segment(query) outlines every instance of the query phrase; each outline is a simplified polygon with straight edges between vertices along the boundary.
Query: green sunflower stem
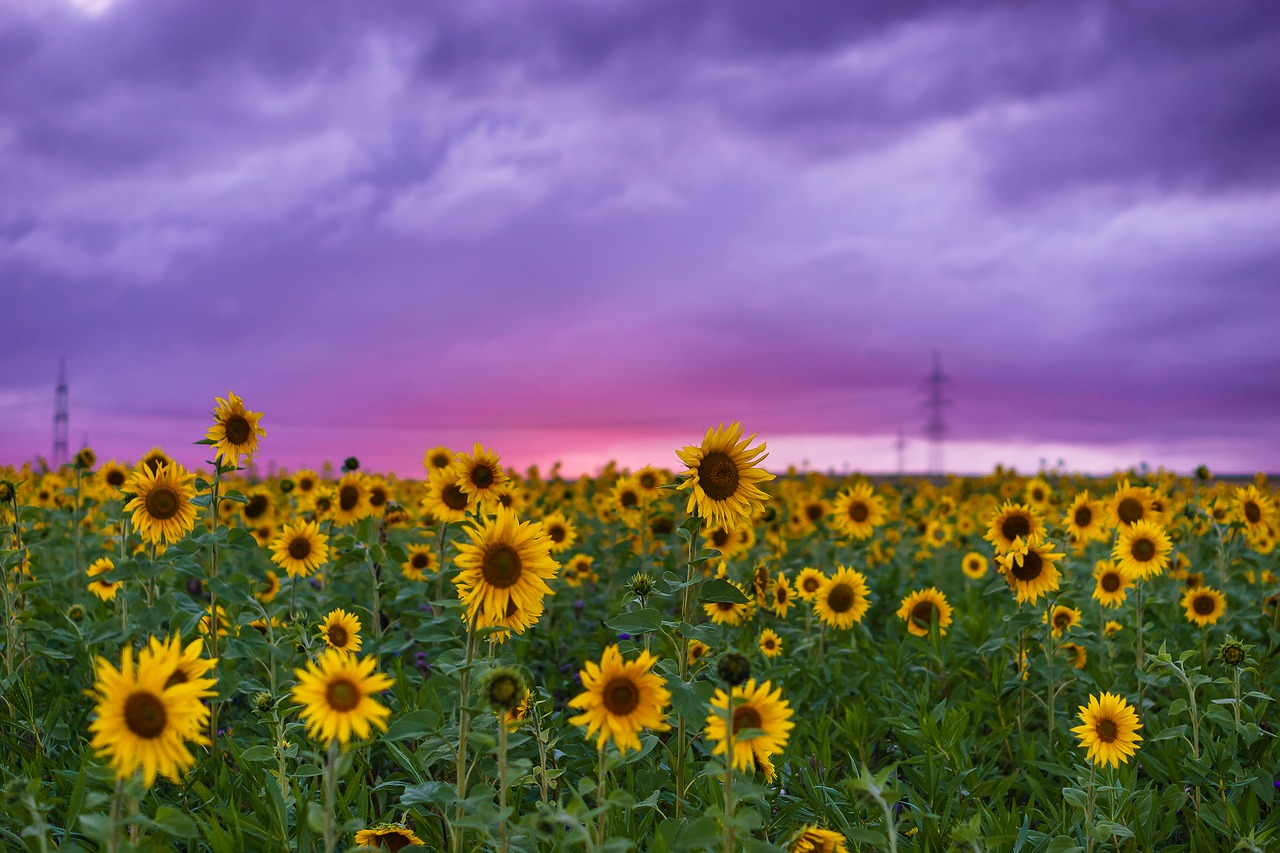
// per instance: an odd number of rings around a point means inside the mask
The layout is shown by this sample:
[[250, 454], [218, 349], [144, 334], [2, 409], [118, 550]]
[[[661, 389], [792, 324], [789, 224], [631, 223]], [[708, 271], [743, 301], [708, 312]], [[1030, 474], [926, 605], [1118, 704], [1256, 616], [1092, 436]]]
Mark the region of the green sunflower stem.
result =
[[444, 557], [447, 541], [447, 532], [449, 524], [447, 521], [439, 521], [439, 528], [437, 546], [437, 566], [436, 564], [437, 578], [435, 600], [438, 601], [442, 599], [444, 582], [445, 577], [444, 572]]
[[337, 840], [335, 812], [337, 759], [338, 742], [335, 738], [329, 742], [326, 759], [324, 784], [325, 804], [323, 853], [330, 853], [334, 850]]
[[[677, 726], [675, 766], [675, 815], [680, 818], [683, 814], [683, 804], [686, 769], [686, 721], [683, 714], [677, 714]], [[681, 591], [681, 624], [689, 624], [693, 580], [698, 546], [698, 526], [690, 530], [688, 545], [686, 584]], [[688, 659], [689, 639], [682, 628], [679, 636], [678, 651], [680, 679], [687, 684], [689, 680], [689, 666]]]
[[[466, 798], [468, 769], [467, 764], [467, 746], [470, 719], [467, 709], [467, 702], [470, 686], [470, 673], [475, 653], [476, 637], [476, 628], [480, 611], [479, 606], [468, 622], [465, 661], [460, 676], [459, 721], [459, 741], [456, 756], [456, 791], [459, 803], [455, 811], [456, 821], [460, 823], [465, 810], [461, 803]], [[456, 853], [462, 853], [462, 831], [455, 826], [451, 839], [451, 849]]]
[[1090, 775], [1087, 793], [1087, 800], [1085, 818], [1086, 853], [1093, 853], [1094, 847], [1094, 839], [1092, 830], [1096, 801], [1096, 766], [1095, 762], [1090, 762]]
[[500, 812], [500, 853], [509, 853], [507, 803], [507, 756], [508, 730], [504, 714], [500, 712], [496, 714], [497, 721], [498, 751], [499, 800]]
[[730, 685], [727, 694], [725, 717], [725, 739], [726, 751], [724, 775], [724, 796], [725, 800], [723, 853], [732, 853], [735, 847], [733, 779], [735, 753], [734, 740], [733, 689]]
[[596, 836], [597, 849], [605, 843], [607, 808], [605, 802], [605, 795], [607, 776], [605, 747], [601, 746], [599, 750], [599, 762], [597, 796], [597, 808], [599, 812], [597, 817]]
[[110, 831], [107, 841], [107, 853], [118, 853], [122, 833], [120, 824], [125, 790], [125, 778], [118, 778], [115, 793], [113, 798], [110, 819]]
[[[213, 535], [210, 544], [210, 580], [216, 580], [219, 560], [219, 550], [216, 536], [219, 525], [220, 485], [223, 469], [220, 459], [215, 455], [214, 463], [215, 467], [214, 478], [211, 488], [211, 497], [209, 508]], [[212, 582], [209, 586], [210, 595], [209, 616], [210, 657], [215, 661], [218, 657], [218, 636], [219, 622], [217, 616], [217, 594], [216, 587]], [[218, 696], [210, 697], [209, 738], [211, 750], [216, 752], [219, 710]]]

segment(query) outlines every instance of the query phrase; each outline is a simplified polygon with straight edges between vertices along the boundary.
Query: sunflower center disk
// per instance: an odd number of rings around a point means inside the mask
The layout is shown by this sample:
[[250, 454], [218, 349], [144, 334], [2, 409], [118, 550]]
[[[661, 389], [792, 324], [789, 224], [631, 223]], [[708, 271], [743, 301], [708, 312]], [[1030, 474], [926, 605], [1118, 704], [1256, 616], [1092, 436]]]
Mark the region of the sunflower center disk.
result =
[[289, 544], [287, 549], [289, 556], [295, 560], [305, 560], [311, 553], [311, 544], [307, 538], [299, 537], [292, 540]]
[[1022, 515], [1012, 515], [1004, 520], [1001, 525], [1001, 533], [1004, 538], [1011, 542], [1019, 537], [1025, 537], [1029, 535], [1031, 530], [1030, 522], [1028, 518]]
[[1054, 616], [1054, 627], [1060, 630], [1070, 627], [1071, 622], [1071, 618], [1068, 614], [1060, 613]]
[[735, 735], [741, 730], [746, 729], [758, 729], [762, 728], [762, 719], [758, 711], [753, 707], [749, 705], [742, 705], [734, 709], [733, 716], [733, 731]]
[[1109, 592], [1115, 592], [1121, 587], [1121, 580], [1119, 576], [1113, 573], [1106, 573], [1101, 580], [1101, 586], [1104, 591]]
[[1151, 540], [1143, 538], [1136, 541], [1132, 544], [1131, 553], [1134, 558], [1139, 561], [1144, 562], [1150, 561], [1155, 555], [1156, 551], [1154, 543]]
[[1077, 526], [1083, 528], [1088, 526], [1092, 520], [1092, 511], [1087, 507], [1079, 507], [1075, 514], [1075, 522]]
[[863, 523], [869, 518], [870, 512], [868, 506], [862, 502], [854, 502], [849, 506], [848, 513], [849, 518], [856, 523]]
[[1257, 524], [1261, 519], [1261, 509], [1255, 502], [1249, 501], [1244, 506], [1244, 514], [1246, 519], [1249, 524]]
[[353, 509], [359, 501], [359, 490], [354, 486], [348, 485], [342, 487], [339, 492], [339, 506], [344, 511], [349, 511]]
[[548, 536], [553, 542], [558, 543], [562, 542], [566, 537], [566, 531], [561, 525], [553, 525], [547, 529]]
[[148, 692], [136, 692], [129, 696], [125, 704], [124, 714], [127, 727], [140, 738], [153, 739], [160, 735], [165, 729], [167, 721], [167, 714], [163, 701], [157, 696]]
[[248, 442], [251, 435], [251, 429], [247, 420], [242, 416], [238, 415], [234, 415], [225, 422], [225, 432], [228, 442], [233, 445], [242, 445]]
[[414, 569], [421, 570], [427, 568], [429, 564], [429, 557], [424, 553], [419, 553], [414, 555], [411, 561], [411, 564]]
[[520, 556], [511, 546], [504, 543], [498, 543], [489, 548], [482, 561], [481, 570], [483, 578], [489, 585], [502, 589], [512, 586], [519, 580], [522, 573], [522, 566]]
[[846, 584], [837, 584], [830, 591], [827, 602], [828, 606], [833, 612], [842, 613], [849, 611], [853, 607], [855, 596], [853, 589]]
[[353, 682], [343, 679], [332, 681], [326, 688], [326, 699], [330, 707], [336, 711], [343, 712], [353, 710], [361, 701], [361, 692]]
[[1193, 601], [1193, 608], [1196, 613], [1201, 616], [1212, 614], [1215, 609], [1215, 600], [1210, 596], [1206, 595], [1202, 595], [1196, 597]]
[[738, 467], [728, 455], [719, 451], [706, 454], [698, 468], [698, 479], [702, 489], [708, 497], [714, 500], [725, 500], [736, 493], [739, 482], [739, 474]]
[[249, 519], [255, 519], [261, 517], [267, 510], [269, 506], [269, 501], [264, 495], [253, 495], [245, 506], [244, 513], [245, 517]]
[[123, 485], [125, 481], [125, 477], [123, 473], [116, 470], [112, 470], [106, 475], [106, 480], [109, 485], [117, 488]]
[[163, 521], [173, 517], [177, 513], [179, 506], [179, 499], [176, 491], [167, 486], [161, 486], [151, 490], [146, 497], [145, 504], [148, 515], [157, 520]]
[[340, 625], [332, 625], [328, 630], [328, 638], [331, 644], [336, 648], [343, 648], [347, 645], [349, 638], [349, 634], [347, 630]]
[[1020, 566], [1015, 560], [1012, 572], [1015, 578], [1024, 582], [1032, 581], [1041, 576], [1043, 569], [1043, 562], [1040, 556], [1034, 551], [1029, 551], [1024, 557]]
[[936, 605], [932, 602], [919, 602], [912, 608], [911, 617], [914, 623], [920, 627], [927, 628], [933, 623], [937, 610]]
[[620, 505], [624, 508], [635, 508], [639, 503], [639, 499], [637, 493], [630, 491], [624, 491], [620, 496]]
[[473, 485], [480, 489], [486, 489], [493, 485], [495, 479], [495, 475], [493, 469], [487, 465], [479, 465], [474, 468], [470, 475], [470, 479]]
[[1131, 497], [1127, 497], [1121, 500], [1117, 508], [1117, 513], [1121, 521], [1127, 524], [1131, 524], [1143, 518], [1143, 508], [1141, 502]]
[[166, 689], [172, 686], [188, 682], [188, 677], [184, 669], [178, 668], [169, 676], [164, 685]]
[[1115, 721], [1108, 719], [1102, 719], [1097, 722], [1096, 727], [1096, 733], [1099, 740], [1105, 743], [1113, 743], [1117, 738], [1118, 730]]
[[442, 489], [441, 500], [450, 510], [459, 511], [466, 509], [467, 505], [467, 496], [457, 484], [452, 484]]
[[603, 693], [603, 699], [606, 709], [612, 714], [622, 716], [630, 713], [639, 705], [640, 695], [637, 686], [629, 678], [615, 678], [606, 684]]

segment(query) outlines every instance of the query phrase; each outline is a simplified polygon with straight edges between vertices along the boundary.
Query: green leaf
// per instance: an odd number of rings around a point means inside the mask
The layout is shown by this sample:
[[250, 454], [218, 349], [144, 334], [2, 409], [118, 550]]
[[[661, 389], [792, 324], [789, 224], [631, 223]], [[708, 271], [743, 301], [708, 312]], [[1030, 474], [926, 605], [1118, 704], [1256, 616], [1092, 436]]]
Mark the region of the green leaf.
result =
[[1178, 726], [1167, 728], [1150, 739], [1152, 743], [1171, 739], [1185, 735], [1188, 727], [1185, 725]]
[[240, 753], [240, 760], [248, 762], [264, 762], [272, 760], [276, 757], [275, 751], [271, 746], [263, 745], [257, 745], [247, 749]]
[[608, 620], [604, 624], [609, 628], [620, 633], [635, 634], [640, 634], [654, 631], [660, 629], [662, 622], [662, 614], [658, 610], [651, 608], [646, 608], [637, 610], [625, 612]]
[[199, 833], [198, 827], [192, 819], [185, 814], [170, 806], [161, 806], [152, 821], [155, 826], [172, 837], [184, 839], [190, 839], [198, 837]]
[[439, 732], [441, 727], [441, 717], [436, 711], [427, 709], [419, 709], [403, 715], [392, 722], [384, 736], [385, 741], [398, 741], [420, 739]]
[[744, 604], [751, 601], [742, 590], [723, 578], [711, 578], [704, 583], [702, 591], [702, 601], [710, 603], [723, 603]]

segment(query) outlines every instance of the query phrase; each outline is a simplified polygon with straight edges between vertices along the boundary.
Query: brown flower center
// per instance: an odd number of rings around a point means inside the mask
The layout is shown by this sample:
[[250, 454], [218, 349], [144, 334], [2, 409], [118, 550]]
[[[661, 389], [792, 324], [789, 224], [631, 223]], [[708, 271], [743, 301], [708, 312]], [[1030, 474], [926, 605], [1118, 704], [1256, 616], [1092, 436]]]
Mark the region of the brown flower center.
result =
[[1093, 515], [1092, 510], [1087, 506], [1081, 506], [1076, 509], [1074, 516], [1074, 520], [1077, 527], [1086, 528], [1091, 524]]
[[179, 495], [173, 488], [167, 485], [161, 485], [152, 489], [147, 495], [144, 502], [148, 515], [158, 521], [165, 521], [175, 516], [178, 512], [180, 505]]
[[657, 477], [651, 473], [645, 473], [639, 476], [639, 482], [642, 488], [649, 489], [654, 489], [657, 485]]
[[172, 686], [188, 682], [189, 679], [187, 674], [180, 666], [169, 676], [164, 685], [166, 689]]
[[1126, 524], [1132, 524], [1137, 521], [1141, 520], [1144, 514], [1144, 509], [1142, 504], [1138, 499], [1131, 497], [1126, 497], [1119, 502], [1117, 509], [1117, 513], [1121, 521]]
[[224, 426], [226, 438], [229, 444], [236, 446], [247, 444], [253, 432], [246, 418], [237, 414], [227, 419]]
[[567, 538], [567, 532], [564, 526], [559, 524], [552, 524], [547, 530], [548, 537], [555, 543], [561, 543]]
[[1212, 596], [1206, 595], [1199, 595], [1194, 598], [1192, 604], [1194, 612], [1198, 615], [1205, 616], [1212, 614], [1216, 608], [1216, 601]]
[[138, 737], [146, 739], [153, 739], [159, 736], [165, 729], [167, 721], [167, 714], [163, 701], [153, 693], [142, 691], [130, 694], [125, 703], [124, 714], [126, 726]]
[[522, 563], [519, 555], [513, 547], [505, 543], [496, 543], [487, 549], [481, 561], [481, 573], [486, 583], [500, 589], [511, 587], [520, 579], [522, 572]]
[[245, 506], [243, 513], [246, 519], [256, 519], [263, 515], [269, 507], [269, 499], [264, 495], [259, 494], [251, 496], [249, 501]]
[[330, 644], [336, 648], [341, 649], [346, 647], [350, 639], [350, 635], [347, 629], [340, 624], [331, 624], [327, 630], [327, 637]]
[[739, 483], [739, 473], [737, 465], [725, 452], [716, 451], [706, 455], [698, 467], [698, 480], [703, 491], [711, 500], [722, 501], [734, 495], [737, 491]]
[[856, 523], [863, 523], [869, 518], [870, 512], [869, 508], [865, 502], [859, 501], [855, 501], [849, 505], [847, 513], [850, 519]]
[[812, 593], [817, 591], [820, 586], [820, 579], [810, 576], [804, 579], [801, 585], [806, 593]]
[[479, 489], [487, 489], [492, 486], [495, 481], [496, 477], [494, 470], [488, 464], [477, 464], [470, 472], [469, 479], [474, 486]]
[[749, 705], [741, 705], [734, 708], [733, 715], [733, 735], [744, 729], [761, 729], [762, 719], [757, 709]]
[[326, 689], [326, 699], [329, 706], [334, 710], [340, 712], [349, 712], [358, 706], [362, 698], [361, 692], [355, 683], [345, 678], [337, 678], [329, 683]]
[[1040, 577], [1044, 568], [1043, 561], [1038, 553], [1034, 551], [1028, 551], [1020, 565], [1014, 560], [1012, 572], [1016, 579], [1025, 582], [1033, 581]]
[[619, 504], [624, 508], [630, 509], [639, 505], [639, 498], [635, 491], [629, 489], [622, 491], [619, 497]]
[[1133, 558], [1141, 562], [1147, 562], [1153, 559], [1156, 553], [1156, 549], [1153, 541], [1147, 538], [1142, 538], [1134, 541], [1131, 546], [1131, 553]]
[[728, 542], [730, 537], [729, 533], [723, 529], [717, 528], [711, 535], [711, 542], [714, 547], [721, 550]]
[[411, 560], [411, 566], [415, 569], [420, 571], [426, 569], [430, 563], [430, 556], [424, 552], [419, 552], [414, 554]]
[[307, 559], [310, 555], [312, 550], [312, 546], [308, 538], [304, 536], [298, 536], [291, 540], [288, 545], [287, 552], [292, 559], [300, 561]]
[[1053, 621], [1054, 627], [1060, 630], [1069, 628], [1071, 624], [1071, 617], [1070, 613], [1064, 611], [1060, 611], [1054, 615]]
[[629, 714], [638, 706], [640, 699], [640, 693], [638, 687], [631, 679], [624, 677], [616, 677], [608, 682], [603, 691], [603, 701], [606, 708], [613, 715], [621, 716]]
[[1100, 581], [1100, 586], [1105, 592], [1112, 593], [1120, 589], [1122, 583], [1120, 575], [1111, 571], [1103, 575]]
[[1019, 513], [1011, 515], [1002, 521], [1000, 528], [1001, 534], [1007, 541], [1011, 542], [1020, 537], [1027, 537], [1031, 531], [1030, 519], [1025, 515]]
[[388, 501], [388, 494], [384, 487], [378, 486], [374, 486], [370, 491], [370, 504], [375, 507], [383, 506]]
[[1246, 519], [1249, 524], [1256, 524], [1260, 521], [1262, 516], [1261, 509], [1257, 503], [1253, 501], [1247, 501], [1244, 505], [1244, 514]]
[[343, 486], [339, 490], [339, 507], [344, 511], [351, 511], [358, 504], [360, 496], [360, 491], [356, 486], [348, 484]]
[[1117, 739], [1118, 729], [1115, 721], [1107, 717], [1096, 722], [1095, 727], [1096, 735], [1099, 740], [1105, 743], [1112, 743]]
[[834, 585], [828, 593], [827, 602], [829, 609], [836, 613], [845, 613], [852, 609], [855, 601], [855, 592], [848, 584], [840, 583]]
[[809, 503], [805, 509], [805, 515], [810, 522], [815, 522], [822, 518], [825, 514], [823, 505], [815, 503]]
[[107, 483], [114, 488], [119, 488], [124, 485], [126, 478], [125, 473], [118, 469], [113, 469], [108, 471], [105, 478]]
[[468, 500], [467, 496], [457, 484], [450, 484], [443, 489], [441, 493], [441, 502], [452, 511], [461, 511], [467, 508], [468, 504]]
[[939, 610], [933, 601], [920, 601], [915, 604], [911, 611], [911, 620], [918, 626], [924, 628], [928, 628], [934, 621]]
[[450, 456], [444, 453], [437, 453], [431, 457], [431, 464], [433, 468], [442, 469], [447, 467], [451, 464], [451, 460]]

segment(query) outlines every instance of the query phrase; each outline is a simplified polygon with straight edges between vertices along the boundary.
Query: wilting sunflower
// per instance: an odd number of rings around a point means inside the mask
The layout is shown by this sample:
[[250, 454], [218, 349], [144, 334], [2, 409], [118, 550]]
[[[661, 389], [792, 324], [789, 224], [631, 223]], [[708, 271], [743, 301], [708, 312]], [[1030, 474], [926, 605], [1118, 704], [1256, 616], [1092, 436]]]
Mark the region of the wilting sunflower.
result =
[[989, 567], [989, 563], [986, 557], [982, 554], [976, 551], [969, 551], [962, 559], [961, 568], [966, 577], [973, 579], [980, 579], [986, 575]]
[[788, 853], [848, 853], [845, 837], [840, 833], [813, 825], [809, 825], [803, 828], [792, 840], [788, 846]]
[[217, 407], [213, 413], [215, 422], [208, 430], [206, 437], [216, 449], [216, 459], [226, 465], [238, 467], [242, 457], [250, 461], [256, 452], [259, 437], [265, 436], [265, 431], [258, 424], [263, 414], [247, 411], [241, 399], [230, 391], [226, 399], [216, 397]]
[[1011, 551], [1018, 540], [1026, 541], [1044, 535], [1045, 527], [1041, 517], [1029, 507], [1025, 505], [1006, 502], [992, 518], [988, 525], [988, 530], [984, 538], [994, 546], [998, 557]]
[[[749, 616], [752, 611], [753, 606], [751, 602], [740, 603], [723, 601], [708, 602], [703, 605], [703, 610], [712, 620], [715, 624], [734, 625], [742, 624]], [[745, 595], [748, 595], [741, 585], [733, 581], [728, 581]]]
[[1151, 521], [1137, 521], [1130, 525], [1121, 527], [1111, 554], [1117, 567], [1134, 579], [1146, 579], [1160, 574], [1167, 566], [1172, 544], [1168, 535], [1162, 527]]
[[812, 601], [828, 578], [820, 570], [810, 567], [805, 567], [798, 574], [795, 585], [796, 595], [803, 600]]
[[1034, 604], [1041, 596], [1057, 590], [1060, 582], [1060, 573], [1055, 564], [1063, 555], [1054, 551], [1054, 543], [1045, 541], [1039, 536], [1034, 536], [1028, 541], [1022, 541], [1012, 550], [997, 558], [1011, 589], [1015, 594], [1017, 603], [1030, 602]]
[[885, 520], [885, 506], [882, 498], [874, 494], [872, 487], [864, 482], [860, 482], [837, 497], [833, 504], [831, 521], [832, 527], [842, 535], [861, 540], [868, 539]]
[[474, 502], [471, 496], [462, 489], [460, 478], [453, 468], [448, 468], [429, 475], [425, 494], [420, 505], [435, 518], [443, 522], [459, 522], [466, 519], [470, 510], [474, 508]]
[[268, 570], [266, 572], [266, 579], [259, 590], [253, 594], [261, 602], [265, 604], [273, 601], [280, 591], [280, 584], [279, 579], [275, 572]]
[[759, 488], [760, 484], [773, 479], [774, 475], [758, 467], [765, 456], [766, 445], [762, 443], [753, 448], [749, 446], [755, 435], [741, 441], [742, 425], [735, 421], [727, 427], [709, 428], [700, 446], [687, 446], [676, 454], [689, 469], [678, 488], [690, 490], [686, 507], [687, 513], [696, 514], [711, 524], [732, 528], [750, 520], [755, 512], [768, 500], [768, 495]]
[[1113, 768], [1128, 762], [1128, 758], [1136, 752], [1138, 742], [1144, 739], [1136, 733], [1142, 726], [1133, 707], [1120, 696], [1104, 692], [1100, 697], [1091, 695], [1088, 706], [1079, 706], [1079, 716], [1082, 724], [1071, 730], [1080, 741], [1079, 745], [1086, 748], [1088, 758], [1096, 765], [1110, 764]]
[[1078, 493], [1065, 514], [1063, 523], [1073, 538], [1078, 544], [1107, 538], [1107, 528], [1105, 522], [1105, 505], [1100, 501], [1091, 499], [1088, 490]]
[[159, 648], [146, 648], [139, 655], [135, 666], [132, 648], [123, 648], [120, 670], [99, 656], [95, 668], [96, 718], [89, 726], [95, 753], [108, 758], [119, 779], [126, 779], [141, 769], [145, 785], [150, 786], [158, 773], [178, 782], [183, 772], [196, 763], [186, 743], [208, 744], [204, 732], [210, 711], [199, 699], [208, 693], [201, 680], [169, 684], [169, 680], [177, 668], [181, 652], [174, 646], [164, 645]]
[[124, 510], [132, 512], [132, 523], [146, 542], [155, 544], [177, 542], [193, 530], [196, 514], [192, 499], [195, 495], [194, 476], [177, 463], [161, 465], [153, 470], [144, 465], [135, 470], [125, 490], [136, 496], [125, 505]]
[[1083, 669], [1087, 662], [1087, 650], [1083, 647], [1075, 643], [1068, 642], [1061, 645], [1061, 650], [1067, 654], [1069, 662], [1074, 669]]
[[569, 719], [572, 725], [587, 725], [586, 737], [597, 735], [597, 747], [602, 749], [610, 739], [624, 755], [629, 748], [640, 749], [639, 732], [646, 728], [661, 732], [670, 729], [664, 719], [671, 695], [662, 676], [650, 671], [657, 658], [643, 650], [635, 661], [624, 661], [617, 645], [607, 647], [599, 664], [588, 661], [579, 674], [584, 691], [569, 701], [568, 705], [584, 712]]
[[758, 639], [758, 644], [761, 651], [767, 658], [772, 658], [777, 657], [782, 654], [783, 648], [783, 644], [781, 639], [777, 633], [770, 629], [766, 629], [762, 630]]
[[355, 614], [347, 612], [341, 609], [335, 609], [328, 614], [319, 628], [319, 634], [329, 649], [345, 652], [356, 652], [361, 649], [362, 641], [360, 634], [361, 625]]
[[500, 508], [494, 518], [485, 518], [467, 528], [470, 543], [458, 543], [455, 561], [460, 570], [454, 580], [460, 599], [468, 606], [468, 619], [481, 609], [491, 618], [505, 614], [512, 606], [531, 615], [535, 619], [542, 613], [544, 596], [552, 592], [546, 581], [556, 575], [560, 565], [550, 556], [550, 544], [540, 524], [528, 521], [522, 522], [511, 512]]
[[781, 618], [785, 618], [794, 598], [794, 592], [787, 578], [780, 572], [772, 581], [769, 596], [769, 605], [775, 614]]
[[1275, 514], [1275, 505], [1269, 496], [1259, 491], [1255, 485], [1251, 484], [1246, 487], [1237, 488], [1234, 499], [1234, 515], [1237, 521], [1244, 525], [1248, 531], [1253, 532], [1261, 531], [1266, 529], [1269, 521]]
[[1183, 596], [1180, 603], [1185, 610], [1186, 618], [1200, 627], [1216, 624], [1226, 611], [1226, 599], [1222, 593], [1208, 586], [1202, 586], [1187, 591]]
[[837, 566], [837, 570], [819, 589], [814, 599], [814, 607], [823, 623], [839, 629], [848, 629], [854, 624], [860, 622], [869, 608], [869, 589], [864, 575], [857, 571], [843, 566]]
[[1083, 611], [1062, 605], [1055, 605], [1051, 612], [1045, 613], [1042, 621], [1051, 625], [1052, 636], [1058, 638], [1075, 626], [1080, 623]]
[[114, 569], [114, 562], [109, 557], [102, 557], [90, 564], [85, 573], [92, 578], [98, 578], [88, 583], [88, 589], [102, 601], [113, 600], [122, 585], [120, 581], [111, 581], [98, 577]]
[[1109, 503], [1114, 526], [1121, 528], [1132, 525], [1149, 518], [1152, 514], [1152, 504], [1155, 496], [1148, 487], [1132, 486], [1127, 479], [1118, 486]]
[[457, 478], [457, 483], [461, 490], [473, 500], [482, 504], [494, 503], [505, 489], [509, 480], [496, 453], [477, 442], [471, 454], [461, 453], [456, 456], [452, 469]]
[[687, 655], [690, 666], [700, 661], [711, 651], [711, 647], [701, 641], [695, 640], [690, 640], [689, 642]]
[[896, 615], [905, 621], [910, 634], [918, 636], [929, 636], [933, 625], [936, 623], [940, 635], [945, 635], [947, 627], [951, 624], [953, 611], [944, 594], [935, 587], [914, 591], [902, 599], [901, 606]]
[[1127, 588], [1132, 585], [1132, 579], [1112, 562], [1103, 560], [1095, 565], [1094, 576], [1096, 583], [1092, 597], [1098, 601], [1102, 606], [1112, 608], [1119, 607], [1127, 598]]
[[375, 660], [371, 657], [358, 660], [351, 654], [331, 649], [325, 651], [317, 661], [308, 662], [306, 669], [293, 670], [300, 682], [291, 690], [294, 701], [303, 706], [301, 714], [310, 736], [326, 742], [336, 740], [345, 745], [353, 736], [363, 739], [368, 737], [373, 726], [384, 732], [390, 710], [375, 700], [374, 694], [389, 689], [395, 680], [384, 674], [374, 672]]
[[[781, 688], [772, 689], [768, 680], [757, 686], [753, 678], [745, 683], [732, 688], [733, 767], [738, 770], [761, 769], [768, 780], [772, 780], [775, 771], [770, 757], [780, 753], [785, 748], [794, 724], [790, 718], [795, 714], [787, 701], [782, 698]], [[720, 687], [712, 697], [712, 712], [707, 716], [704, 732], [708, 739], [716, 742], [712, 755], [726, 755], [728, 748], [726, 722], [729, 698], [724, 689]], [[750, 736], [739, 736], [740, 731], [745, 734], [746, 730], [758, 730], [758, 734]]]
[[373, 509], [369, 499], [369, 492], [366, 478], [357, 472], [348, 472], [341, 477], [336, 487], [336, 494], [332, 509], [332, 518], [335, 523], [342, 525], [353, 524], [372, 514]]
[[418, 836], [403, 824], [380, 823], [370, 828], [357, 831], [354, 839], [356, 846], [376, 850], [398, 851], [407, 846], [427, 846]]
[[551, 543], [551, 553], [556, 554], [568, 550], [577, 540], [577, 532], [575, 527], [563, 513], [557, 511], [547, 514], [541, 522], [548, 538]]
[[435, 574], [438, 570], [438, 560], [436, 552], [431, 545], [423, 544], [414, 544], [408, 548], [406, 561], [402, 565], [402, 575], [412, 581], [423, 581], [427, 579], [428, 574]]
[[321, 532], [317, 521], [286, 523], [281, 532], [271, 545], [272, 561], [286, 570], [290, 577], [308, 577], [328, 560], [328, 536]]

